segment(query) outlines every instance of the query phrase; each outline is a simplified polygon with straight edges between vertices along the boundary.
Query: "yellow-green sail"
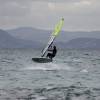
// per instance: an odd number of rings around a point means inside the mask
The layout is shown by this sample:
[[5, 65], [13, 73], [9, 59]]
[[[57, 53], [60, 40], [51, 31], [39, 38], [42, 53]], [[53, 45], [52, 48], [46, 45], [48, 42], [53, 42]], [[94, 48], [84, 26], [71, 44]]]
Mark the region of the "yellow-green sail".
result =
[[63, 17], [57, 25], [56, 25], [54, 30], [52, 34], [52, 35], [57, 36], [61, 30], [62, 27], [64, 23], [64, 19]]
[[59, 33], [60, 32], [64, 22], [64, 18], [63, 17], [57, 25], [56, 25], [54, 30], [52, 34], [51, 35], [51, 36], [47, 45], [44, 49], [42, 53], [42, 57], [43, 57], [50, 46], [53, 42], [56, 37]]

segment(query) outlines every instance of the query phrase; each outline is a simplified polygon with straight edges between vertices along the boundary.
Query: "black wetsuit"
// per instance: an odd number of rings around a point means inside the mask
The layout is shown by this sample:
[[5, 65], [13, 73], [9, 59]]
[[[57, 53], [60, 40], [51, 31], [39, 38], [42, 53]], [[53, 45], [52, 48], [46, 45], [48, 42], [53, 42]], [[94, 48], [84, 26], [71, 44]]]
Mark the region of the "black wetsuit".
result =
[[55, 46], [54, 45], [52, 52], [53, 53], [48, 53], [47, 56], [48, 57], [51, 59], [55, 57], [57, 52], [57, 50]]

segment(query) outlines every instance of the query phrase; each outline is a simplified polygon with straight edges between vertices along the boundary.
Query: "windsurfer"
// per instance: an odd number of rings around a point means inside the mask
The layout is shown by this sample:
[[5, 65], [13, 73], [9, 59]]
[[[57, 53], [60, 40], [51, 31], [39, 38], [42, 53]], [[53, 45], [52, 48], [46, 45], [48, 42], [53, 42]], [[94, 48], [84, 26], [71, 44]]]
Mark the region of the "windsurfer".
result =
[[47, 50], [52, 52], [53, 53], [48, 53], [46, 57], [48, 58], [49, 57], [51, 59], [55, 57], [57, 52], [56, 46], [52, 46], [54, 47], [51, 49], [49, 49]]

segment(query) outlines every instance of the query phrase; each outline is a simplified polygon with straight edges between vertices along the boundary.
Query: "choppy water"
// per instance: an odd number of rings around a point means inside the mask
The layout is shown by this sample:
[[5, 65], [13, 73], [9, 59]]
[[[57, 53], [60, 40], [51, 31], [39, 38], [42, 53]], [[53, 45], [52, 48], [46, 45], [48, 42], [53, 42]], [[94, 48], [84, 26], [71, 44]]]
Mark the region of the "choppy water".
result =
[[65, 50], [59, 51], [57, 55], [52, 63], [41, 64], [35, 63], [30, 59], [33, 57], [37, 57], [40, 55], [40, 51], [29, 49], [0, 49], [0, 100], [100, 100], [100, 51], [98, 50]]

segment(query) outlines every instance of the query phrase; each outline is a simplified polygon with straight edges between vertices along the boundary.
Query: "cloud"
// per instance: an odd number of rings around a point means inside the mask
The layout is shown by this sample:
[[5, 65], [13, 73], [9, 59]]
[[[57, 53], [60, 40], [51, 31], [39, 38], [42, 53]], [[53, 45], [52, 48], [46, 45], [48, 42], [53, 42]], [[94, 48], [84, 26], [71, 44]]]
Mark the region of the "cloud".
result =
[[100, 29], [100, 22], [99, 18], [100, 14], [100, 0], [0, 0], [0, 27], [2, 28], [6, 28], [13, 27], [28, 26], [44, 28], [53, 28], [55, 23], [63, 16], [65, 19], [64, 29], [67, 30], [76, 30], [81, 29], [85, 30]]
[[[28, 3], [25, 3], [25, 2], [24, 3], [18, 2], [18, 1], [8, 0], [8, 1], [7, 0], [2, 1], [2, 2], [0, 1], [0, 16], [21, 16], [24, 15], [29, 12], [28, 11], [31, 8], [29, 7], [30, 5]], [[9, 2], [8, 1], [9, 1]]]

